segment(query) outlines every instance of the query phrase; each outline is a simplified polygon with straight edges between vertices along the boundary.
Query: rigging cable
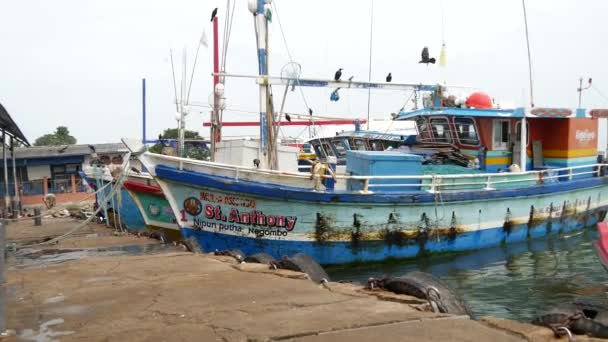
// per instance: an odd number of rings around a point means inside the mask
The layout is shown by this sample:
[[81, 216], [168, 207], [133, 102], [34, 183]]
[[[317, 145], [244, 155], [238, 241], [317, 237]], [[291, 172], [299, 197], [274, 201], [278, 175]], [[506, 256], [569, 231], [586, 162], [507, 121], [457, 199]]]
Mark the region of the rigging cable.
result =
[[591, 88], [595, 90], [600, 96], [601, 97], [606, 101], [608, 101], [608, 97], [602, 93], [599, 89], [594, 86], [596, 85], [592, 85]]
[[[286, 37], [283, 29], [278, 11], [276, 4], [277, 1], [273, 1], [272, 4], [275, 14], [275, 16], [277, 19], [283, 40], [289, 59], [291, 63], [294, 63], [294, 61], [291, 53], [289, 49]], [[298, 87], [299, 90], [304, 103], [308, 111], [312, 110], [311, 109], [304, 93], [302, 87]], [[298, 73], [297, 78], [297, 83], [299, 84], [300, 75]], [[312, 122], [313, 126], [313, 132], [317, 130], [314, 127], [314, 121]]]

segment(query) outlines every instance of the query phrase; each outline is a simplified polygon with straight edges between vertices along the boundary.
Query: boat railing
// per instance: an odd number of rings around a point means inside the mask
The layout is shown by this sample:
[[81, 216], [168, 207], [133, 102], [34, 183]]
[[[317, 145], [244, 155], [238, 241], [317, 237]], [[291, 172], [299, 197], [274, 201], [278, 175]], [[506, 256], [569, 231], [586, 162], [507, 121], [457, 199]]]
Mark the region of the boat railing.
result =
[[[462, 174], [439, 175], [435, 174], [429, 175], [406, 175], [384, 176], [336, 176], [336, 179], [349, 180], [355, 180], [361, 182], [361, 192], [366, 193], [376, 189], [415, 188], [431, 192], [448, 191], [493, 190], [518, 186], [522, 187], [562, 182], [584, 177], [600, 177], [608, 174], [608, 164], [590, 164], [585, 165], [520, 172]], [[380, 181], [395, 181], [403, 179], [404, 183], [380, 183]]]
[[585, 177], [605, 177], [608, 173], [608, 164], [594, 164], [520, 172], [488, 173], [407, 175], [383, 175], [379, 176], [357, 175], [311, 175], [311, 173], [261, 169], [251, 167], [188, 159], [164, 155], [150, 154], [150, 156], [174, 162], [179, 168], [188, 170], [189, 165], [207, 167], [215, 174], [233, 178], [237, 180], [243, 179], [256, 180], [259, 175], [260, 180], [280, 184], [290, 179], [299, 180], [298, 184], [313, 187], [313, 180], [321, 178], [327, 179], [332, 178], [338, 181], [349, 183], [360, 183], [356, 190], [362, 193], [372, 193], [374, 189], [385, 190], [407, 189], [428, 191], [432, 193], [436, 192], [493, 190], [518, 187], [524, 187], [568, 181]]

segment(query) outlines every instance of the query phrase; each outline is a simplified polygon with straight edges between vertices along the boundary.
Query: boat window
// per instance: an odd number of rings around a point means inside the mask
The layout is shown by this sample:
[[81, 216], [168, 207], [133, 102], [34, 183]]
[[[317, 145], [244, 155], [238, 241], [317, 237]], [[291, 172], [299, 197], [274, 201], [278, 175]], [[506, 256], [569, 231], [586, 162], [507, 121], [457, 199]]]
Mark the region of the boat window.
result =
[[446, 118], [432, 118], [430, 121], [430, 125], [436, 142], [441, 142], [450, 143], [452, 142], [452, 138], [448, 121]]
[[461, 144], [468, 145], [479, 145], [479, 139], [478, 135], [476, 131], [475, 122], [472, 118], [455, 118], [454, 123], [455, 123], [456, 131], [459, 140]]
[[504, 150], [508, 149], [509, 145], [510, 126], [510, 120], [503, 120], [497, 119], [493, 121], [493, 150]]
[[[518, 142], [518, 144], [521, 140], [521, 121], [518, 121], [516, 124], [516, 142]], [[527, 127], [526, 134], [526, 146], [527, 146], [529, 141], [530, 127], [528, 122], [526, 122], [526, 129]]]
[[333, 141], [333, 144], [336, 150], [338, 158], [339, 157], [344, 157], [346, 154], [346, 150], [348, 149], [345, 143], [346, 142], [341, 139], [338, 139]]
[[335, 156], [334, 150], [332, 149], [331, 144], [327, 142], [323, 142], [322, 145], [324, 150], [328, 157], [329, 156]]
[[422, 117], [420, 117], [416, 119], [416, 122], [417, 128], [419, 135], [419, 141], [429, 141], [431, 138], [431, 136], [428, 124], [426, 118]]
[[384, 151], [385, 148], [381, 141], [375, 140], [370, 140], [371, 150], [374, 151]]
[[326, 156], [321, 147], [319, 143], [313, 143], [312, 145], [314, 149], [314, 151], [318, 158], [325, 158]]
[[352, 139], [352, 141], [351, 146], [355, 149], [353, 150], [358, 150], [363, 151], [367, 150], [367, 146], [366, 145], [365, 140], [361, 139]]

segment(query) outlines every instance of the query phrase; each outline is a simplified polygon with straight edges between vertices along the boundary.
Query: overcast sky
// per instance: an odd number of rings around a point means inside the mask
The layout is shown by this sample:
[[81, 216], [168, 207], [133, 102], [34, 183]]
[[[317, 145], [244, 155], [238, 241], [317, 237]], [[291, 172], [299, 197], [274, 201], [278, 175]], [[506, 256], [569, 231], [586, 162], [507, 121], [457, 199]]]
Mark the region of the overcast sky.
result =
[[[23, 0], [2, 2], [0, 26], [0, 100], [31, 141], [61, 125], [67, 126], [80, 143], [116, 142], [122, 137], [141, 138], [141, 77], [148, 81], [148, 137], [155, 137], [165, 128], [176, 126], [169, 50], [173, 49], [179, 82], [183, 49], [187, 48], [189, 75], [197, 44], [204, 28], [211, 43], [210, 12], [217, 6], [222, 27], [227, 2], [218, 0], [130, 1], [108, 0]], [[443, 83], [475, 86], [504, 103], [522, 105], [522, 93], [528, 93], [526, 49], [521, 1], [443, 0], [444, 34], [442, 39], [441, 1], [374, 0], [372, 79], [380, 82], [391, 71], [395, 82]], [[536, 106], [576, 107], [578, 78], [592, 76], [598, 90], [608, 96], [607, 46], [608, 28], [605, 24], [608, 0], [526, 0], [533, 61]], [[277, 7], [270, 29], [271, 73], [277, 75], [289, 60], [277, 19], [281, 21], [293, 59], [302, 65], [302, 77], [330, 78], [338, 67], [344, 68], [344, 78], [368, 79], [371, 0], [274, 0]], [[258, 73], [253, 21], [245, 0], [237, 0], [226, 68], [232, 73], [251, 74]], [[305, 88], [305, 98], [316, 114], [339, 117], [367, 117], [367, 91], [343, 91], [339, 102], [329, 102], [330, 89]], [[258, 110], [257, 87], [253, 80], [229, 80], [226, 85], [227, 109], [223, 120], [256, 120]], [[211, 49], [201, 48], [191, 96], [193, 102], [207, 105], [211, 92]], [[397, 91], [372, 92], [372, 117], [383, 118], [402, 107], [409, 94]], [[447, 68], [418, 64], [421, 48], [428, 45], [431, 55], [438, 57], [443, 38], [447, 46]], [[201, 123], [209, 118], [208, 108], [201, 107], [188, 116], [187, 127], [208, 136]], [[583, 107], [608, 107], [608, 101], [593, 88], [583, 94]], [[286, 106], [288, 111], [306, 113], [306, 105], [297, 91], [288, 95]], [[225, 135], [256, 133], [255, 129], [244, 130], [226, 129]], [[279, 100], [282, 90], [276, 89], [275, 101]], [[297, 135], [301, 129], [292, 129], [286, 133]]]

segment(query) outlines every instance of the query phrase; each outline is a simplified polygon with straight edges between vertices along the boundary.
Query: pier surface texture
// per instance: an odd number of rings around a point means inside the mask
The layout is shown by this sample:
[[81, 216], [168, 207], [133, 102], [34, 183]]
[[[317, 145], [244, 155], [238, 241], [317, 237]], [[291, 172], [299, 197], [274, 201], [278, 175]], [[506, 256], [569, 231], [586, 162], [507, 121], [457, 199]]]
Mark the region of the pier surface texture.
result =
[[[1, 341], [35, 340], [138, 341], [440, 341], [553, 341], [551, 330], [525, 324], [493, 318], [484, 318], [478, 321], [463, 317], [419, 311], [414, 306], [424, 304], [413, 297], [365, 292], [360, 285], [333, 283], [318, 286], [303, 274], [284, 270], [273, 271], [261, 264], [237, 264], [233, 258], [183, 252], [176, 248], [146, 255], [108, 254], [69, 259], [65, 247], [60, 254], [64, 256], [61, 262], [37, 263], [31, 264], [10, 260], [7, 275], [7, 327], [12, 333]], [[97, 249], [108, 243], [108, 237], [94, 235], [63, 241], [62, 245], [80, 252], [95, 245], [93, 241], [98, 241]], [[19, 229], [19, 224], [9, 225], [9, 237], [21, 237], [13, 229]], [[133, 236], [117, 236], [127, 244], [133, 245]], [[158, 244], [153, 239], [139, 238], [143, 243]], [[91, 232], [102, 226], [91, 225]], [[39, 235], [47, 236], [42, 226]], [[56, 226], [52, 232], [59, 234]], [[51, 254], [43, 253], [42, 259]]]

